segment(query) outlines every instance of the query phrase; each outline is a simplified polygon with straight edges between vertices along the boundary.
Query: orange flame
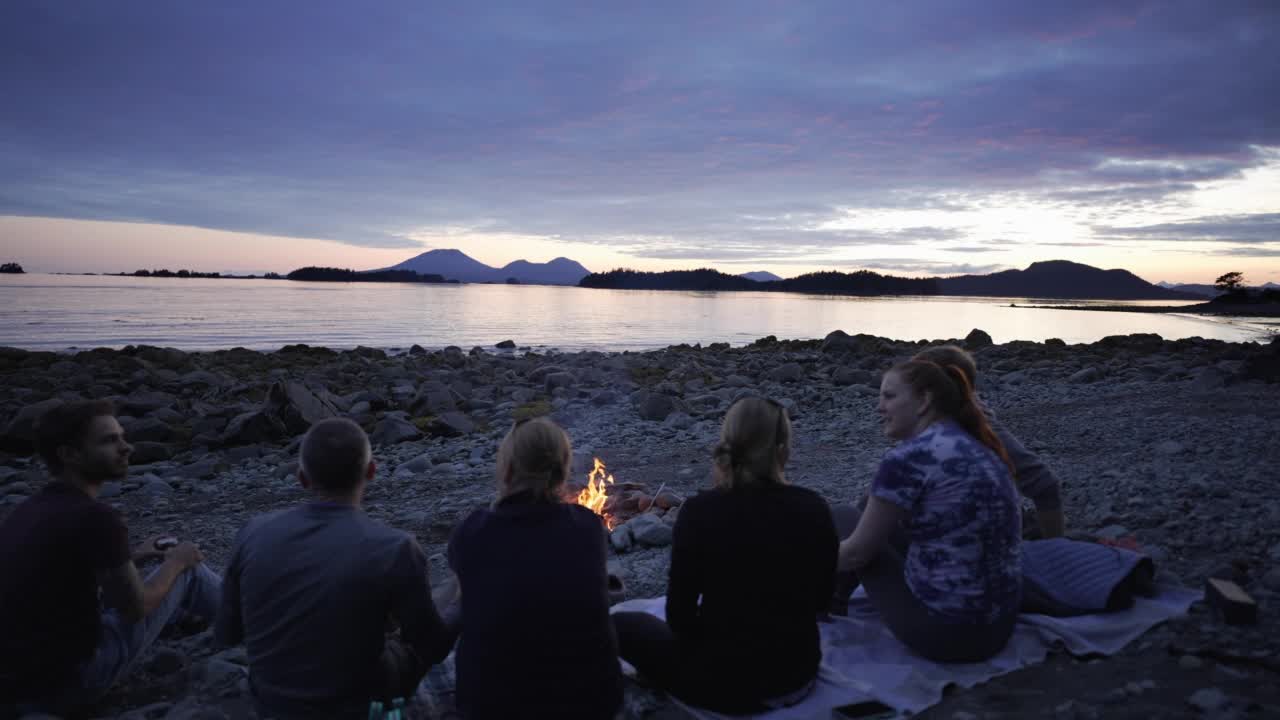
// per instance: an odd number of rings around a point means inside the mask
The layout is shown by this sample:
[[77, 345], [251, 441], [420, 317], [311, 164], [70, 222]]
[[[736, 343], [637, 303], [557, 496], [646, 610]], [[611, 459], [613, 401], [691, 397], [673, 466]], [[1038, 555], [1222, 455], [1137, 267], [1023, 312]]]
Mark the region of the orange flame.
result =
[[605, 464], [598, 458], [594, 458], [594, 469], [589, 473], [586, 487], [580, 492], [577, 498], [577, 503], [591, 510], [604, 518], [608, 528], [613, 529], [614, 523], [613, 519], [604, 515], [603, 508], [608, 497], [607, 486], [615, 483], [612, 475], [607, 473]]

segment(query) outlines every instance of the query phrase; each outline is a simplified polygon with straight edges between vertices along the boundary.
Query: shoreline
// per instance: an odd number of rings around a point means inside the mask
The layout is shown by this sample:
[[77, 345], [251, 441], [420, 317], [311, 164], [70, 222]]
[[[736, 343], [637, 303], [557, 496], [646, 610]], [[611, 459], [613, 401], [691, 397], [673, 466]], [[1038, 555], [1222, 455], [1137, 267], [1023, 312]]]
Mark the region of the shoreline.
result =
[[[155, 347], [89, 350], [70, 355], [0, 349], [0, 517], [46, 481], [40, 464], [15, 447], [44, 402], [69, 396], [114, 397], [135, 452], [129, 477], [104, 487], [103, 499], [122, 511], [136, 537], [173, 533], [197, 542], [213, 567], [222, 568], [238, 530], [252, 516], [299, 503], [295, 441], [311, 421], [330, 415], [348, 416], [370, 432], [379, 469], [364, 503], [370, 517], [414, 535], [428, 553], [434, 582], [445, 574], [444, 548], [455, 524], [492, 498], [496, 445], [517, 418], [547, 414], [568, 430], [575, 447], [573, 480], [580, 481], [598, 456], [617, 479], [688, 496], [708, 486], [709, 454], [728, 404], [745, 393], [766, 395], [788, 407], [796, 433], [787, 478], [833, 502], [853, 502], [865, 491], [888, 444], [875, 410], [880, 374], [927, 344], [835, 332], [820, 340], [762, 340], [744, 347], [677, 345], [648, 352], [470, 353], [455, 348], [394, 355], [372, 348], [345, 350], [298, 346], [267, 353], [243, 349], [191, 352]], [[1089, 344], [1014, 342], [998, 344], [976, 331], [963, 341], [979, 361], [979, 393], [1000, 418], [1061, 479], [1069, 532], [1078, 537], [1133, 536], [1164, 570], [1194, 589], [1225, 567], [1262, 606], [1259, 626], [1232, 628], [1199, 604], [1188, 617], [1149, 632], [1117, 656], [1089, 662], [1054, 653], [1046, 662], [947, 697], [920, 718], [951, 718], [959, 713], [1008, 718], [1036, 715], [1067, 703], [1069, 717], [1101, 717], [1121, 698], [1134, 716], [1180, 716], [1192, 691], [1214, 686], [1235, 702], [1280, 707], [1276, 676], [1248, 659], [1280, 657], [1280, 489], [1272, 473], [1280, 454], [1280, 339], [1266, 345], [1191, 338], [1174, 341], [1147, 334], [1114, 336]], [[166, 702], [174, 710], [197, 707], [250, 718], [243, 649], [218, 650], [206, 632], [162, 638], [152, 661], [109, 695], [94, 716], [125, 714]], [[665, 592], [669, 547], [636, 542], [610, 550], [609, 562], [634, 599]], [[670, 702], [629, 684], [627, 716], [655, 720], [679, 718]]]
[[1148, 313], [1161, 314], [1187, 314], [1212, 316], [1280, 318], [1280, 303], [1235, 304], [1231, 305], [1209, 302], [1184, 306], [1137, 306], [1115, 305], [1019, 305], [1011, 302], [1010, 307], [1034, 309], [1080, 310], [1087, 311]]

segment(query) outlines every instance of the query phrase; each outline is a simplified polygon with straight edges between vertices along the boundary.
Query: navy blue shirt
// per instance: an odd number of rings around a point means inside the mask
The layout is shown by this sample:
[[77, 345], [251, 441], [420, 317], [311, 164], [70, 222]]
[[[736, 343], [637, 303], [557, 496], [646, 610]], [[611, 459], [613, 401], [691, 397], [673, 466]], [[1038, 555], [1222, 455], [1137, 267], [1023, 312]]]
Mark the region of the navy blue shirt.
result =
[[611, 718], [621, 705], [622, 683], [615, 637], [609, 615], [606, 561], [607, 534], [599, 517], [583, 506], [539, 500], [527, 492], [504, 499], [494, 509], [477, 509], [456, 528], [448, 548], [448, 560], [459, 578], [462, 596], [462, 628], [456, 655], [458, 709], [470, 720], [497, 718]]

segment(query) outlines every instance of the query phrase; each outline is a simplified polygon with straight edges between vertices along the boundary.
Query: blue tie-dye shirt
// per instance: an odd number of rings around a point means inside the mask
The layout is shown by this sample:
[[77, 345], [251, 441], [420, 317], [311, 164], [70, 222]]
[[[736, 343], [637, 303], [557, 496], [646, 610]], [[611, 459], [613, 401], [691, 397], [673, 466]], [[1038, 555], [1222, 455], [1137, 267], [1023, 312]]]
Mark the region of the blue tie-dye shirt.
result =
[[991, 622], [1016, 611], [1020, 601], [1020, 557], [1021, 517], [1017, 492], [1009, 472], [1000, 457], [951, 421], [940, 421], [887, 452], [872, 484], [871, 494], [908, 512], [906, 527], [910, 541], [905, 568], [905, 580], [916, 597], [933, 610], [957, 619], [973, 622]]

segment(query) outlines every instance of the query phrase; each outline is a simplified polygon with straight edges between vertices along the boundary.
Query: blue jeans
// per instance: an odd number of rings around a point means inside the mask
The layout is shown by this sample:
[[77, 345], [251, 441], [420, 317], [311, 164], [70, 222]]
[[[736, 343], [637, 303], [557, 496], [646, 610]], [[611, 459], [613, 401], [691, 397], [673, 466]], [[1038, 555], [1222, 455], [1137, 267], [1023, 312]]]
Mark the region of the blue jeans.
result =
[[113, 685], [125, 677], [139, 658], [155, 641], [166, 626], [177, 622], [187, 615], [195, 615], [212, 620], [216, 614], [221, 594], [221, 577], [203, 563], [181, 573], [168, 593], [156, 608], [137, 623], [128, 623], [113, 609], [106, 610], [102, 617], [99, 643], [92, 657], [79, 668], [78, 676], [70, 679], [65, 690], [55, 697], [29, 701], [18, 705], [19, 714], [34, 712], [62, 713], [93, 704], [107, 694]]

